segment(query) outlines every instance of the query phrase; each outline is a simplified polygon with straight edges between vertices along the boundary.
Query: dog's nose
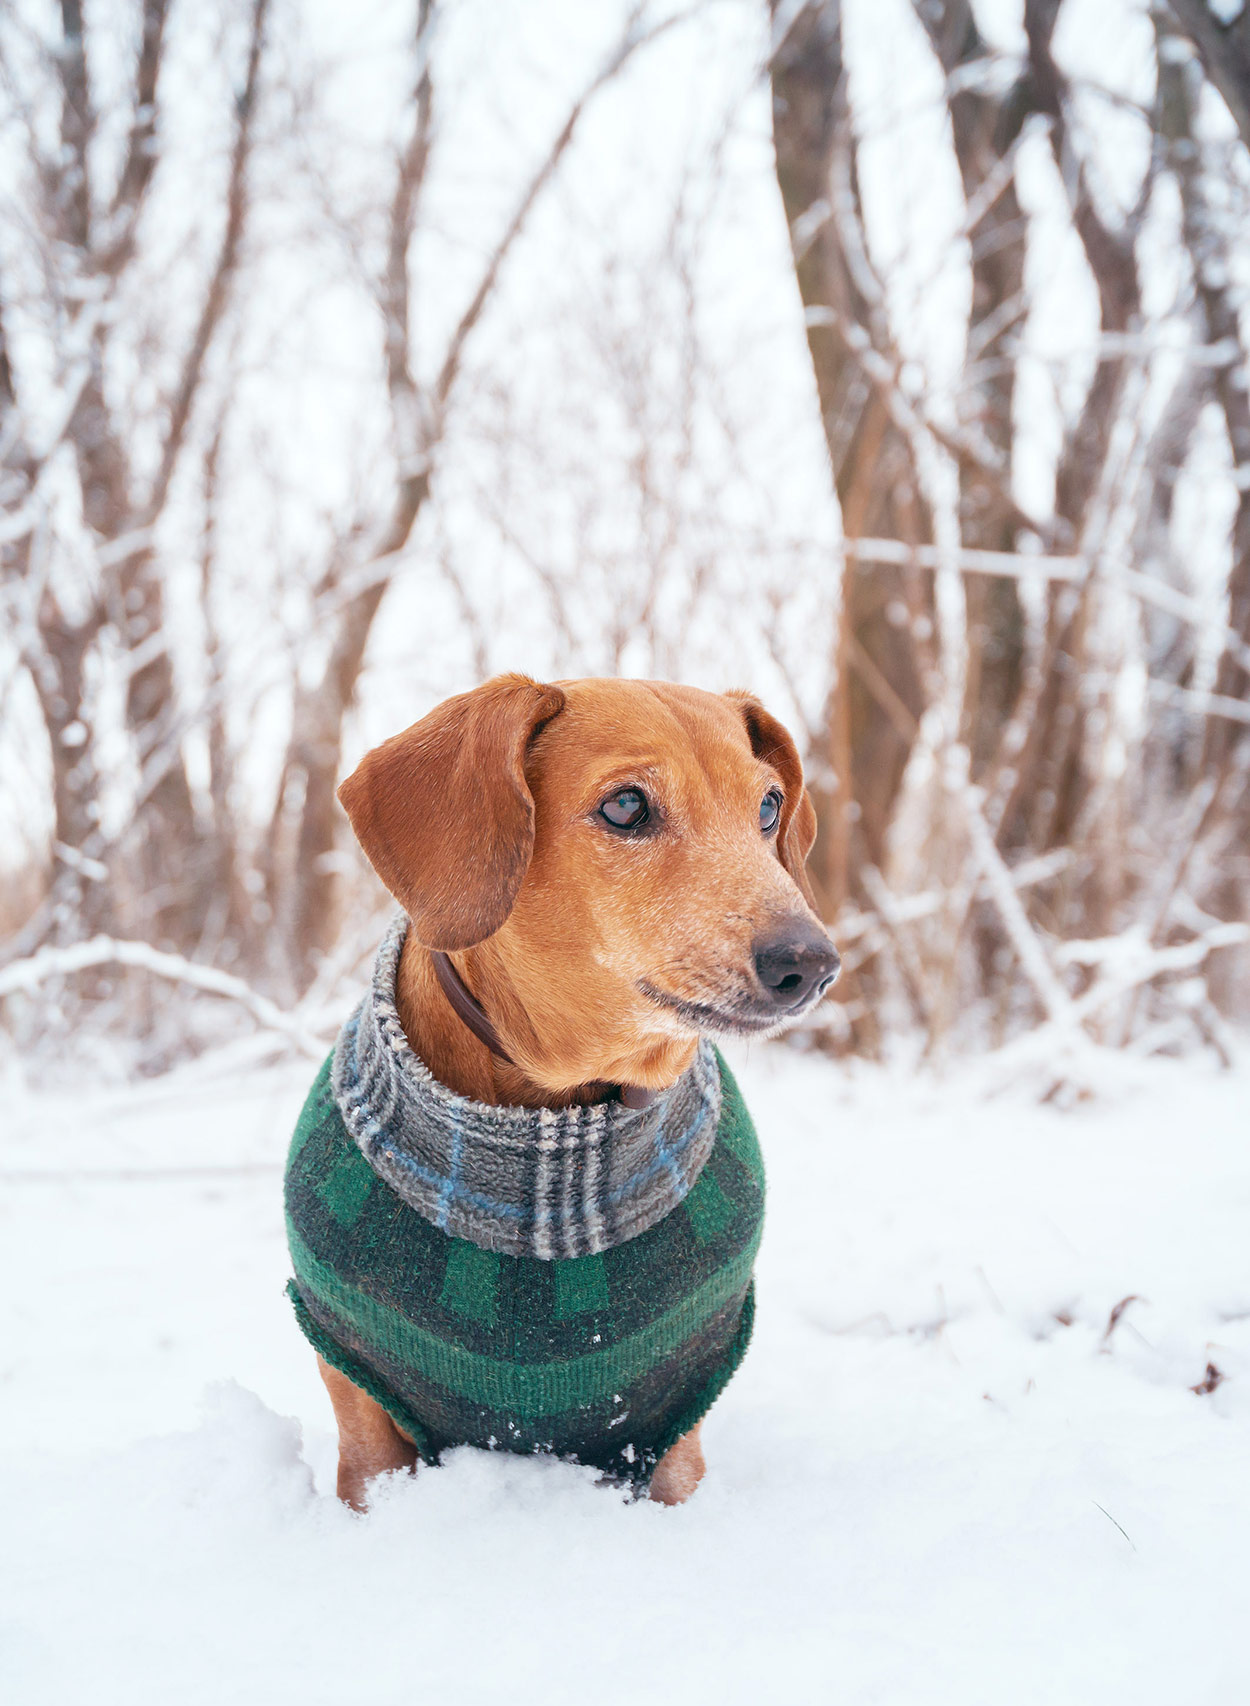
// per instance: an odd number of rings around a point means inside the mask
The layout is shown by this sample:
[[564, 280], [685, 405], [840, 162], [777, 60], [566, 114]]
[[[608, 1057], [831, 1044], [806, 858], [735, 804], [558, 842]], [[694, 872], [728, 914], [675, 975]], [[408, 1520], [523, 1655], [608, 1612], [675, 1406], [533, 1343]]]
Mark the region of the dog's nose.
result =
[[840, 957], [832, 942], [824, 932], [804, 923], [798, 923], [756, 943], [754, 951], [755, 966], [760, 983], [774, 1003], [781, 1009], [797, 1008], [815, 991], [821, 995], [836, 979], [840, 966]]

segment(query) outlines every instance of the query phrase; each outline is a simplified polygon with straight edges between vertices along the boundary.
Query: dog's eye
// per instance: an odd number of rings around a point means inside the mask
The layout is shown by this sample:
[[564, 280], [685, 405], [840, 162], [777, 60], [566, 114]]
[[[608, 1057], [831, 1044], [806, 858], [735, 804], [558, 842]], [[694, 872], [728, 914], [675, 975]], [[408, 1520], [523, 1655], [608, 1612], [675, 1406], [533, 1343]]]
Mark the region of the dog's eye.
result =
[[780, 790], [773, 788], [766, 793], [760, 804], [760, 825], [762, 833], [769, 834], [777, 828], [782, 805], [782, 796]]
[[600, 815], [614, 828], [629, 829], [637, 828], [646, 823], [649, 817], [648, 801], [640, 790], [628, 788], [619, 791], [603, 801], [599, 808]]

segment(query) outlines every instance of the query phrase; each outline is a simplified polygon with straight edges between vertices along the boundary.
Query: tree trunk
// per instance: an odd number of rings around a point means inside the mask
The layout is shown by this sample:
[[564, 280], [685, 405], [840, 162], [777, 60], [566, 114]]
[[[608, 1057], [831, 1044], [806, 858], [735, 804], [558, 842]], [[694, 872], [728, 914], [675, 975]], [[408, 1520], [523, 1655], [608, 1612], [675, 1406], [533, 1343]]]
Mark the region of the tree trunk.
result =
[[[879, 304], [866, 296], [867, 253], [848, 256], [845, 242], [862, 239], [839, 6], [836, 0], [812, 0], [792, 20], [770, 63], [777, 179], [790, 234], [821, 413], [846, 538], [881, 536], [919, 544], [932, 536], [909, 445], [891, 417], [888, 402], [857, 351], [857, 335], [869, 330], [878, 344], [888, 339]], [[812, 873], [821, 907], [831, 917], [858, 889], [854, 872], [865, 859], [878, 866], [884, 861], [888, 828], [924, 703], [914, 623], [931, 609], [931, 588], [918, 572], [895, 566], [858, 566], [851, 555], [844, 577], [832, 692], [825, 714], [827, 759], [834, 786], [813, 788], [821, 831]]]
[[[1079, 841], [1078, 827], [1093, 786], [1085, 677], [1091, 665], [1089, 646], [1097, 583], [1058, 585], [1048, 592], [1045, 642], [1039, 676], [1039, 691], [1000, 824], [1002, 846], [1040, 852]], [[1123, 334], [1132, 326], [1141, 305], [1134, 244], [1146, 194], [1119, 231], [1104, 224], [1091, 197], [1083, 164], [1075, 156], [1067, 122], [1068, 87], [1051, 51], [1061, 0], [1025, 0], [1031, 92], [1038, 110], [1049, 118], [1052, 150], [1069, 194], [1073, 220], [1098, 290], [1102, 334]], [[1078, 420], [1064, 443], [1056, 474], [1056, 526], [1059, 545], [1096, 555], [1102, 545], [1103, 521], [1098, 505], [1114, 428], [1124, 399], [1129, 366], [1122, 354], [1101, 353]], [[1083, 930], [1099, 935], [1108, 927], [1114, 894], [1099, 892], [1106, 883], [1117, 886], [1111, 869], [1094, 862], [1080, 922]]]
[[[1227, 232], [1218, 210], [1211, 205], [1206, 179], [1214, 164], [1204, 159], [1193, 129], [1202, 88], [1198, 65], [1165, 51], [1160, 53], [1160, 127], [1181, 194], [1183, 234], [1193, 267], [1195, 287], [1207, 343], [1239, 351], [1241, 356], [1213, 369], [1213, 388], [1222, 410], [1235, 468], [1250, 469], [1250, 398], [1245, 387], [1246, 359], [1242, 343], [1239, 290]], [[1250, 869], [1244, 850], [1250, 837], [1250, 788], [1247, 784], [1247, 725], [1213, 711], [1205, 720], [1200, 761], [1200, 775], [1214, 784], [1211, 802], [1198, 833], [1201, 840], [1222, 842], [1224, 851], [1202, 903], [1213, 915], [1229, 920], [1243, 919]], [[1229, 578], [1227, 624], [1244, 644], [1250, 644], [1250, 493], [1242, 480], [1232, 526], [1232, 564]], [[1219, 698], [1244, 702], [1250, 697], [1250, 675], [1232, 646], [1225, 644], [1217, 666], [1214, 693]], [[1225, 950], [1213, 963], [1208, 975], [1214, 993], [1231, 1009], [1235, 1005], [1230, 982], [1240, 956]], [[1167, 31], [1160, 30], [1161, 45], [1167, 42]]]

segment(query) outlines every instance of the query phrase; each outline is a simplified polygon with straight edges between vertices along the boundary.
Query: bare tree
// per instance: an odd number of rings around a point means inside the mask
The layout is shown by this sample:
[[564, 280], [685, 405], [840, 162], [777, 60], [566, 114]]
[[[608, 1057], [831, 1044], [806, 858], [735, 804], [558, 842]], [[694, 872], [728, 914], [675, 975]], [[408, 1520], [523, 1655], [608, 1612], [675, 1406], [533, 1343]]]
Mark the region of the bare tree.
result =
[[[46, 334], [61, 375], [62, 418], [37, 449], [17, 367], [6, 359], [0, 400], [11, 464], [23, 488], [4, 548], [4, 575], [21, 634], [21, 659], [35, 684], [49, 741], [53, 777], [55, 873], [48, 899], [25, 940], [49, 931], [66, 939], [96, 926], [138, 928], [153, 939], [190, 952], [203, 928], [206, 895], [193, 802], [177, 745], [180, 714], [164, 621], [164, 583], [154, 544], [204, 381], [206, 364], [236, 280], [247, 220], [248, 180], [269, 0], [251, 0], [242, 83], [236, 96], [222, 226], [188, 340], [168, 355], [173, 378], [149, 423], [159, 442], [154, 467], [146, 468], [135, 456], [136, 424], [117, 395], [117, 349], [132, 332], [109, 310], [135, 268], [140, 224], [161, 156], [168, 0], [144, 0], [131, 92], [131, 123], [119, 167], [112, 181], [101, 181], [88, 35], [78, 0], [64, 0], [59, 42], [41, 47], [45, 70], [60, 92], [60, 122], [55, 147], [46, 147], [31, 109], [15, 108], [24, 129], [34, 231], [25, 263], [38, 266]], [[138, 798], [122, 834], [105, 834], [104, 773], [90, 683], [102, 647], [121, 661], [125, 721], [140, 767]], [[49, 494], [63, 448], [71, 453], [77, 477], [79, 516], [91, 562], [85, 573], [68, 570], [58, 547], [58, 522]], [[0, 317], [7, 321], [22, 304], [18, 289], [0, 298]], [[11, 93], [21, 75], [6, 57], [2, 74]]]
[[[468, 106], [440, 41], [438, 0], [413, 0], [401, 112], [347, 145], [370, 150], [368, 170], [339, 180], [325, 134], [338, 86], [266, 0], [221, 0], [222, 58], [200, 40], [206, 114], [216, 98], [216, 177], [195, 179], [207, 214], [186, 222], [177, 289], [153, 288], [159, 230], [191, 172], [166, 113], [173, 63], [205, 15], [171, 0], [130, 0], [127, 52], [101, 52], [103, 23], [67, 0], [36, 28], [0, 19], [0, 127], [22, 174], [17, 201], [0, 209], [0, 700], [47, 734], [48, 865], [43, 902], [7, 945], [0, 992], [19, 1006], [70, 975], [104, 1012], [120, 979], [129, 1023], [151, 979], [233, 1001], [273, 1034], [314, 1049], [326, 1004], [372, 938], [377, 894], [347, 872], [334, 790], [357, 709], [392, 665], [385, 612], [416, 604], [445, 613], [461, 670], [512, 663], [507, 585], [555, 665], [696, 674], [749, 667], [790, 693], [804, 731], [821, 829], [813, 876], [849, 967], [830, 1032], [871, 1049], [908, 1022], [936, 1049], [951, 1032], [1068, 1057], [1092, 1039], [1147, 1048], [1222, 1041], [1220, 1013], [1245, 998], [1250, 662], [1250, 427], [1240, 275], [1250, 168], [1243, 143], [1209, 135], [1210, 89], [1235, 74], [1237, 28], [1220, 26], [1220, 70], [1185, 6], [1156, 7], [1158, 98], [1092, 87], [1059, 32], [1063, 0], [1026, 0], [1023, 51], [995, 48], [968, 0], [918, 0], [906, 48], [939, 90], [926, 117], [954, 220], [948, 263], [968, 306], [933, 363], [904, 302], [917, 299], [919, 248], [881, 238], [907, 198], [883, 182], [853, 53], [876, 51], [844, 28], [840, 0], [773, 0], [767, 80], [779, 191], [820, 415], [804, 444], [828, 454], [808, 536], [752, 495], [769, 484], [727, 385], [730, 357], [700, 294], [717, 271], [712, 200], [735, 196], [726, 128], [656, 222], [649, 255], [588, 244], [551, 291], [546, 331], [526, 318], [527, 361], [563, 369], [564, 400], [531, 394], [529, 375], [478, 359], [528, 288], [516, 258], [599, 93], [688, 13], [625, 12], [619, 34], [578, 90], [569, 76], [547, 131], [497, 179], [511, 188], [471, 233], [460, 295], [426, 308]], [[326, 445], [368, 443], [324, 505], [286, 470], [268, 412], [287, 405], [266, 364], [281, 335], [262, 307], [267, 281], [316, 273], [333, 249], [352, 320], [351, 430]], [[1064, 230], [1063, 281], [1091, 285], [1098, 325], [1056, 389], [1052, 498], [1020, 500], [1043, 455], [1021, 412], [1038, 364], [1034, 213], [1023, 162]], [[1194, 483], [1214, 481], [1228, 501], [1230, 570], [1219, 615], [1186, 560]], [[1109, 103], [1141, 141], [1144, 170], [1118, 201], [1108, 193]], [[296, 264], [271, 265], [272, 214], [297, 204], [306, 223]], [[434, 639], [404, 654], [404, 698], [441, 685]], [[1171, 217], [1178, 254], [1165, 310], [1154, 232]], [[269, 732], [263, 782], [248, 748], [263, 705]], [[126, 71], [125, 124], [103, 92], [117, 63]], [[570, 230], [578, 171], [549, 211]], [[827, 572], [834, 499], [844, 539]]]
[[[1223, 416], [1234, 468], [1250, 469], [1250, 399], [1245, 386], [1245, 348], [1227, 216], [1216, 203], [1211, 190], [1223, 174], [1210, 146], [1204, 146], [1196, 126], [1202, 81], [1198, 61], [1186, 54], [1166, 11], [1154, 15], [1159, 43], [1159, 129], [1165, 160], [1180, 188], [1184, 237], [1192, 264], [1196, 306], [1205, 343], [1222, 354], [1210, 382]], [[1244, 911], [1248, 874], [1243, 850], [1250, 825], [1250, 792], [1247, 785], [1247, 725], [1226, 713], [1250, 697], [1250, 487], [1241, 477], [1232, 527], [1227, 630], [1220, 652], [1194, 782], [1205, 789], [1205, 806], [1194, 832], [1195, 851], [1201, 846], [1213, 866], [1206, 902], [1221, 917], [1233, 921]], [[1173, 8], [1209, 64], [1207, 53], [1186, 5]], [[1249, 61], [1243, 92], [1250, 92]], [[1210, 73], [1223, 94], [1224, 81]]]

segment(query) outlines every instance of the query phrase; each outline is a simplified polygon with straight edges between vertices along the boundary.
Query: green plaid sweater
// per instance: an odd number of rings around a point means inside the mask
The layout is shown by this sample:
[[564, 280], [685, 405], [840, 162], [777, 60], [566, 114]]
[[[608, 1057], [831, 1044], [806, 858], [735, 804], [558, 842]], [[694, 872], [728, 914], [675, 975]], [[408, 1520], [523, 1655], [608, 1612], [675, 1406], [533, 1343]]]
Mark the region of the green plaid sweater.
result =
[[723, 1096], [715, 1144], [692, 1189], [658, 1224], [599, 1253], [552, 1261], [499, 1253], [444, 1232], [409, 1205], [376, 1173], [346, 1129], [330, 1087], [330, 1060], [319, 1073], [297, 1124], [286, 1172], [287, 1223], [295, 1278], [288, 1288], [300, 1326], [322, 1357], [378, 1401], [429, 1462], [452, 1444], [559, 1453], [595, 1465], [626, 1482], [645, 1485], [657, 1460], [707, 1412], [748, 1348], [753, 1314], [752, 1268], [762, 1229], [764, 1175], [754, 1127], [731, 1075], [717, 1055]]

